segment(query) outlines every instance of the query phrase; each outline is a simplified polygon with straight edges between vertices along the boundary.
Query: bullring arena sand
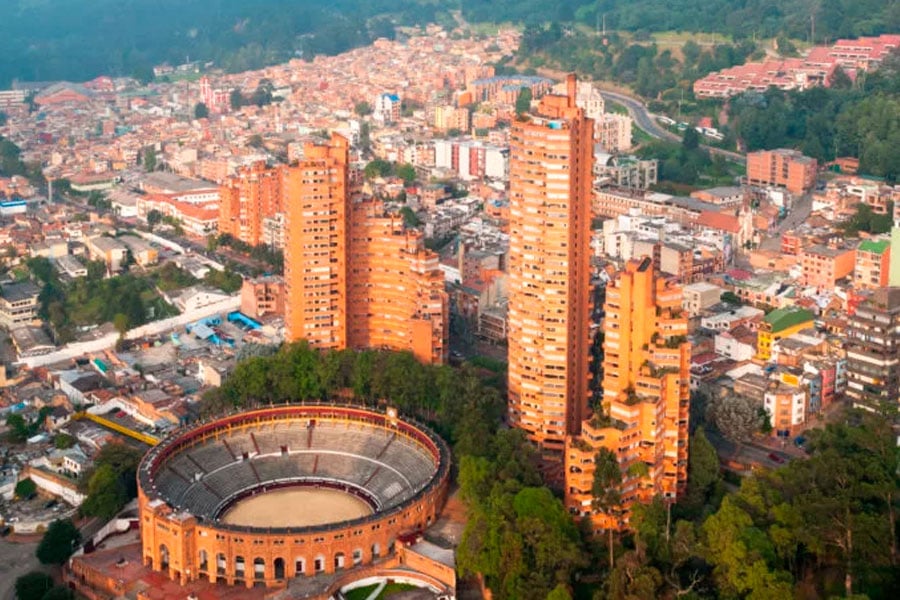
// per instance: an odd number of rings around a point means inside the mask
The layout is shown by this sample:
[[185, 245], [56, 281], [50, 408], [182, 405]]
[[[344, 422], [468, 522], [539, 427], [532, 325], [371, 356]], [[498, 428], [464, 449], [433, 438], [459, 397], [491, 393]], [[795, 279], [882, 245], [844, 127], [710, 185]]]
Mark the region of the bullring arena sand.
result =
[[323, 488], [287, 488], [269, 491], [242, 499], [225, 513], [220, 519], [223, 523], [259, 527], [295, 527], [314, 526], [345, 521], [372, 514], [372, 509], [366, 502], [350, 494], [335, 490]]

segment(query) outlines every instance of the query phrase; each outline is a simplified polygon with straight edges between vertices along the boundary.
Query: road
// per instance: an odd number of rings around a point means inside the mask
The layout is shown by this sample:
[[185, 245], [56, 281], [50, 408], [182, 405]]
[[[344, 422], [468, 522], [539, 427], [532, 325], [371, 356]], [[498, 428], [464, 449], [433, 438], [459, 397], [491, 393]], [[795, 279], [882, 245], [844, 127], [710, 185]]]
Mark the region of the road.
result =
[[14, 584], [17, 578], [33, 570], [49, 571], [42, 567], [35, 556], [35, 551], [39, 542], [12, 542], [7, 539], [0, 539], [0, 600], [14, 600], [15, 596]]
[[781, 242], [782, 234], [788, 231], [793, 230], [805, 223], [812, 210], [812, 196], [807, 194], [796, 199], [792, 204], [789, 211], [783, 220], [776, 225], [765, 238], [760, 245], [761, 249], [769, 251], [778, 251], [781, 246]]
[[[655, 119], [641, 100], [616, 92], [608, 91], [601, 88], [601, 93], [604, 98], [622, 105], [628, 110], [629, 114], [638, 127], [654, 138], [672, 141], [680, 141], [681, 137], [661, 126]], [[746, 159], [742, 154], [703, 144], [701, 146], [712, 154], [719, 155], [736, 162], [744, 163]]]

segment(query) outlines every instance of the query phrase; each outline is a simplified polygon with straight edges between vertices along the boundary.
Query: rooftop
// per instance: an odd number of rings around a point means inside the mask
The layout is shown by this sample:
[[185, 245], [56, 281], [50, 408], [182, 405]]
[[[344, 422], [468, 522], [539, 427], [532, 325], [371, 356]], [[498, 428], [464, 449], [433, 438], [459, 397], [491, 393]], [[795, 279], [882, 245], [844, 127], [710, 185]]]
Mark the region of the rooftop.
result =
[[881, 255], [890, 247], [890, 242], [886, 240], [864, 240], [858, 247], [858, 251], [873, 253]]
[[40, 294], [40, 289], [37, 285], [30, 281], [15, 283], [3, 285], [0, 289], [0, 295], [9, 302], [17, 302], [30, 299]]
[[804, 323], [814, 321], [815, 315], [811, 312], [801, 308], [791, 306], [772, 310], [763, 320], [770, 325], [772, 332], [777, 332]]

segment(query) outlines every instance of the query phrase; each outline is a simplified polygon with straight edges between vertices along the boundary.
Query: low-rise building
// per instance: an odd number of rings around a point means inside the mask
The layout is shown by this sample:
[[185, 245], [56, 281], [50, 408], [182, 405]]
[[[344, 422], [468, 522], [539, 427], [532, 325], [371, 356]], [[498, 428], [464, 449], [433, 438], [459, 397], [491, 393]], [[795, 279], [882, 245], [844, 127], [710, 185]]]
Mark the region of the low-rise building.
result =
[[760, 324], [757, 342], [757, 357], [765, 361], [770, 360], [773, 342], [791, 335], [814, 324], [815, 315], [806, 309], [795, 307], [786, 307], [773, 310], [767, 314]]
[[285, 290], [285, 283], [283, 277], [271, 276], [244, 279], [241, 291], [241, 313], [257, 319], [269, 315], [284, 316]]
[[17, 325], [30, 323], [36, 319], [39, 306], [38, 298], [41, 290], [38, 286], [30, 281], [3, 285], [0, 289], [0, 324], [10, 328]]
[[88, 238], [85, 244], [92, 260], [102, 260], [107, 266], [110, 271], [115, 272], [120, 271], [127, 255], [128, 248], [125, 244], [116, 238], [101, 235]]
[[817, 170], [817, 163], [816, 159], [808, 157], [798, 151], [789, 149], [777, 149], [747, 153], [747, 182], [751, 185], [784, 187], [790, 192], [796, 194], [802, 194], [812, 189], [815, 185]]
[[852, 274], [856, 260], [856, 250], [851, 248], [839, 248], [834, 246], [814, 245], [801, 252], [800, 261], [802, 272], [801, 282], [805, 285], [815, 287], [822, 290], [833, 289], [839, 280]]
[[683, 286], [683, 308], [691, 318], [699, 316], [701, 312], [719, 303], [722, 292], [721, 288], [713, 284], [705, 282], [699, 282]]
[[890, 252], [891, 243], [886, 240], [864, 240], [858, 247], [856, 252], [854, 274], [854, 284], [857, 289], [874, 289], [888, 286], [889, 282], [891, 251]]

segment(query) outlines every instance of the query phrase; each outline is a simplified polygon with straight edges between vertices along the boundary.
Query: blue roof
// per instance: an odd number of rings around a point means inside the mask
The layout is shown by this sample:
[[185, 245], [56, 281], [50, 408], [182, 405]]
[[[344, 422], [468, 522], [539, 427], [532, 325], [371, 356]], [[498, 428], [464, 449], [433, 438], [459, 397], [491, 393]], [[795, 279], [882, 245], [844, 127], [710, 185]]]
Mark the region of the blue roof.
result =
[[382, 94], [382, 97], [387, 97], [390, 101], [395, 102], [400, 102], [400, 98], [397, 94], [393, 94], [386, 93]]

